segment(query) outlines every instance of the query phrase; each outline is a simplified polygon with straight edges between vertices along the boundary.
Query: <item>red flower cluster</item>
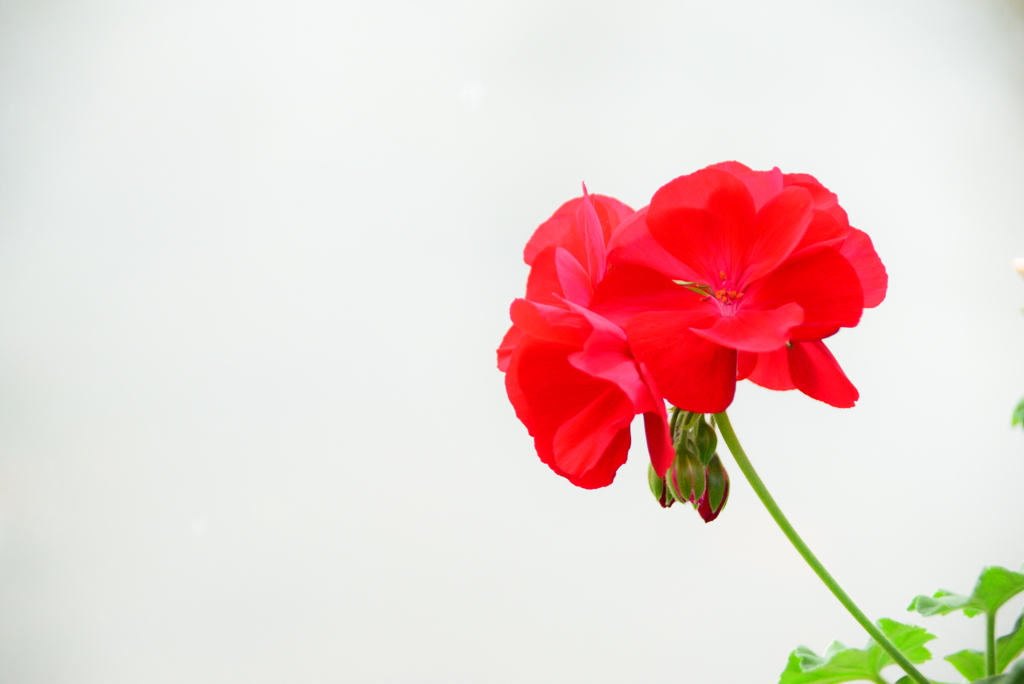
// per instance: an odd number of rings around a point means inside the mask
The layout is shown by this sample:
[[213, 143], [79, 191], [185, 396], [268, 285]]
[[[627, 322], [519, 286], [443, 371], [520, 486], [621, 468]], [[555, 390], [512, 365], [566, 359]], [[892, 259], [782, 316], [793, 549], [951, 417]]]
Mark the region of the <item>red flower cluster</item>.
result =
[[863, 309], [876, 306], [884, 299], [888, 276], [867, 235], [851, 226], [835, 195], [809, 175], [753, 171], [736, 162], [725, 162], [673, 180], [655, 193], [649, 206], [635, 212], [613, 198], [590, 194], [567, 202], [536, 230], [523, 253], [530, 270], [525, 297], [512, 302], [512, 325], [498, 351], [498, 365], [506, 374], [506, 390], [520, 420], [528, 427], [542, 461], [580, 487], [593, 488], [609, 485], [630, 448], [629, 426], [634, 416], [643, 413], [652, 467], [662, 478], [674, 459], [664, 400], [683, 410], [706, 414], [723, 411], [732, 402], [736, 380], [745, 379], [774, 390], [795, 389], [836, 407], [852, 407], [859, 395], [822, 341], [842, 328], [857, 325]]

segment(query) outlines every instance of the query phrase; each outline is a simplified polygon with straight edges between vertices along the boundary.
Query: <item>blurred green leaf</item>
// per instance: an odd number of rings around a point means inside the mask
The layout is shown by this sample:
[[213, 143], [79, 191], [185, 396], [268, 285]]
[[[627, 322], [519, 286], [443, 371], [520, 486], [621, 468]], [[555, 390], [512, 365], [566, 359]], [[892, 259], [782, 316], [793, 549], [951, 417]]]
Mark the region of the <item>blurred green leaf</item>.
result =
[[[1003, 672], [1006, 668], [1024, 649], [1024, 630], [1021, 625], [1024, 621], [1024, 611], [1008, 634], [997, 639], [996, 646], [997, 662], [996, 667], [997, 673]], [[969, 682], [975, 682], [983, 678], [985, 674], [985, 657], [983, 652], [970, 649], [966, 649], [945, 657]]]
[[[924, 616], [943, 615], [962, 609], [969, 603], [971, 597], [956, 594], [943, 590], [939, 590], [931, 597], [923, 595], [915, 596], [907, 611], [917, 611]], [[980, 612], [969, 607], [964, 611], [972, 617]]]
[[997, 659], [997, 671], [1002, 672], [1024, 649], [1024, 609], [1018, 618], [1011, 632], [997, 639], [996, 649]]
[[1009, 672], [984, 679], [976, 680], [974, 684], [1024, 684], [1024, 659], [1017, 662]]
[[[864, 649], [847, 648], [839, 642], [833, 642], [823, 656], [819, 656], [805, 646], [798, 647], [790, 655], [787, 665], [780, 678], [779, 684], [837, 684], [854, 681], [882, 682], [880, 673], [883, 668], [894, 663], [891, 658], [874, 640], [870, 640]], [[936, 637], [923, 628], [900, 623], [884, 618], [876, 623], [883, 632], [912, 663], [921, 663], [930, 659], [932, 654], [922, 645]]]
[[972, 593], [972, 602], [982, 607], [985, 612], [994, 613], [1008, 600], [1024, 590], [1024, 575], [998, 566], [991, 566], [984, 569]]
[[1013, 412], [1011, 426], [1024, 425], [1024, 399], [1022, 399], [1015, 408]]
[[969, 682], [973, 682], [985, 676], [985, 656], [983, 652], [970, 649], [965, 649], [944, 658], [953, 665]]
[[998, 566], [991, 566], [984, 568], [970, 596], [964, 596], [941, 590], [930, 597], [922, 595], [915, 597], [907, 610], [915, 610], [923, 615], [928, 616], [939, 614], [944, 615], [960, 609], [970, 618], [983, 612], [993, 614], [1010, 598], [1024, 590], [1024, 574], [1014, 572]]

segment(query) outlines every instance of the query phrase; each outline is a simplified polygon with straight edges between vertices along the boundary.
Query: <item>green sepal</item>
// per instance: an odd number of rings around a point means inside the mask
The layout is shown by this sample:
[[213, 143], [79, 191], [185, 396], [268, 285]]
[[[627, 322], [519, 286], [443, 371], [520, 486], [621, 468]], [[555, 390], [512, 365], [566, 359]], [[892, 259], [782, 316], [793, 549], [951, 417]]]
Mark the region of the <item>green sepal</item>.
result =
[[1015, 408], [1012, 415], [1011, 427], [1018, 425], [1024, 425], [1024, 399], [1022, 399]]
[[655, 498], [660, 500], [664, 492], [665, 483], [663, 479], [657, 475], [652, 464], [649, 464], [648, 471], [648, 480], [650, 489]]
[[998, 566], [990, 566], [984, 568], [970, 596], [964, 596], [941, 590], [930, 597], [922, 595], [915, 597], [907, 610], [915, 610], [925, 616], [944, 615], [959, 610], [969, 617], [973, 617], [981, 613], [993, 614], [1009, 599], [1024, 590], [1024, 574], [1014, 572]]
[[727, 477], [722, 463], [720, 457], [714, 453], [712, 458], [706, 469], [706, 483], [708, 494], [709, 503], [712, 510], [717, 512], [721, 506], [727, 489]]
[[674, 412], [670, 426], [671, 436], [674, 442], [678, 445], [679, 439], [692, 429], [703, 414], [696, 413], [683, 410], [673, 407]]
[[674, 502], [674, 497], [667, 490], [666, 482], [665, 478], [659, 477], [654, 469], [653, 464], [648, 464], [648, 481], [651, 492], [662, 507], [665, 508], [671, 507]]
[[681, 503], [691, 503], [695, 505], [704, 492], [705, 484], [705, 478], [704, 469], [696, 455], [687, 450], [677, 454], [673, 465], [670, 469], [666, 480], [670, 492], [675, 499]]
[[696, 449], [696, 453], [703, 466], [707, 467], [713, 458], [716, 450], [718, 441], [715, 429], [704, 420], [700, 420], [696, 425], [694, 430], [694, 434]]
[[[894, 663], [887, 652], [870, 639], [865, 649], [847, 648], [839, 642], [833, 642], [823, 656], [819, 656], [809, 649], [802, 646], [791, 652], [787, 665], [780, 678], [779, 684], [836, 684], [853, 681], [882, 681], [881, 669]], [[876, 623], [881, 630], [912, 663], [919, 664], [930, 659], [932, 654], [922, 645], [936, 637], [921, 627], [904, 624], [883, 618]]]
[[[695, 450], [694, 438], [691, 431], [684, 429], [681, 426], [677, 431], [678, 434], [673, 438], [674, 450], [677, 457], [694, 452]], [[683, 423], [680, 420], [680, 425]]]
[[944, 659], [952, 664], [969, 682], [973, 682], [985, 676], [985, 655], [983, 652], [971, 649], [965, 649], [955, 653], [948, 655]]

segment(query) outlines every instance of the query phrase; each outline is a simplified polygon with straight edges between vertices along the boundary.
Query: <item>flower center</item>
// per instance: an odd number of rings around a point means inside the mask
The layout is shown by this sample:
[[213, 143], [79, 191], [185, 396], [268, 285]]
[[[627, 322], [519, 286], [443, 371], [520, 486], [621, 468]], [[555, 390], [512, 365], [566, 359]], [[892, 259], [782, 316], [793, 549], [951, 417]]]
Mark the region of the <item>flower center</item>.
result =
[[730, 282], [724, 272], [720, 272], [721, 281], [720, 286], [716, 289], [709, 285], [701, 283], [678, 280], [674, 282], [702, 296], [702, 301], [716, 300], [719, 304], [720, 311], [725, 315], [730, 315], [736, 312], [745, 293], [743, 289], [731, 289], [736, 287], [736, 283]]
[[731, 304], [744, 296], [745, 292], [727, 289], [717, 289], [714, 295], [715, 299], [725, 304]]

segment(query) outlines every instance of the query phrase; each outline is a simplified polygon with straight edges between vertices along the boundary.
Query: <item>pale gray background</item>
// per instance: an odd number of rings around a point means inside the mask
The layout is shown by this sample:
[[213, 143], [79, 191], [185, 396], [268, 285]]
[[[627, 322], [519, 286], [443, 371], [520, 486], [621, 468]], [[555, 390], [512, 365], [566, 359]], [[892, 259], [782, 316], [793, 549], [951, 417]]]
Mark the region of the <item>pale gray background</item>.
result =
[[[903, 610], [914, 594], [942, 586], [967, 592], [982, 565], [1024, 562], [1024, 434], [1008, 427], [1009, 411], [1024, 392], [1024, 281], [1008, 264], [1024, 251], [1024, 24], [1016, 7], [1000, 0], [892, 2], [227, 2], [0, 2], [0, 682], [348, 682], [378, 684], [714, 682], [772, 684], [798, 643], [822, 650], [833, 637], [860, 646], [867, 638], [814, 579], [738, 478], [723, 517], [709, 526], [683, 507], [661, 511], [646, 490], [643, 437], [612, 488], [578, 490], [543, 467], [507, 402], [493, 353], [527, 274], [520, 251], [534, 227], [581, 186], [643, 206], [659, 184], [722, 159], [812, 173], [837, 193], [855, 225], [869, 232], [891, 274], [889, 299], [831, 345], [863, 396], [853, 411], [742, 384], [731, 412], [735, 426], [785, 510], [869, 615], [914, 619]], [[949, 617], [918, 620], [940, 632], [939, 655], [982, 642], [980, 622]], [[942, 662], [924, 671], [952, 682], [958, 675]]]

